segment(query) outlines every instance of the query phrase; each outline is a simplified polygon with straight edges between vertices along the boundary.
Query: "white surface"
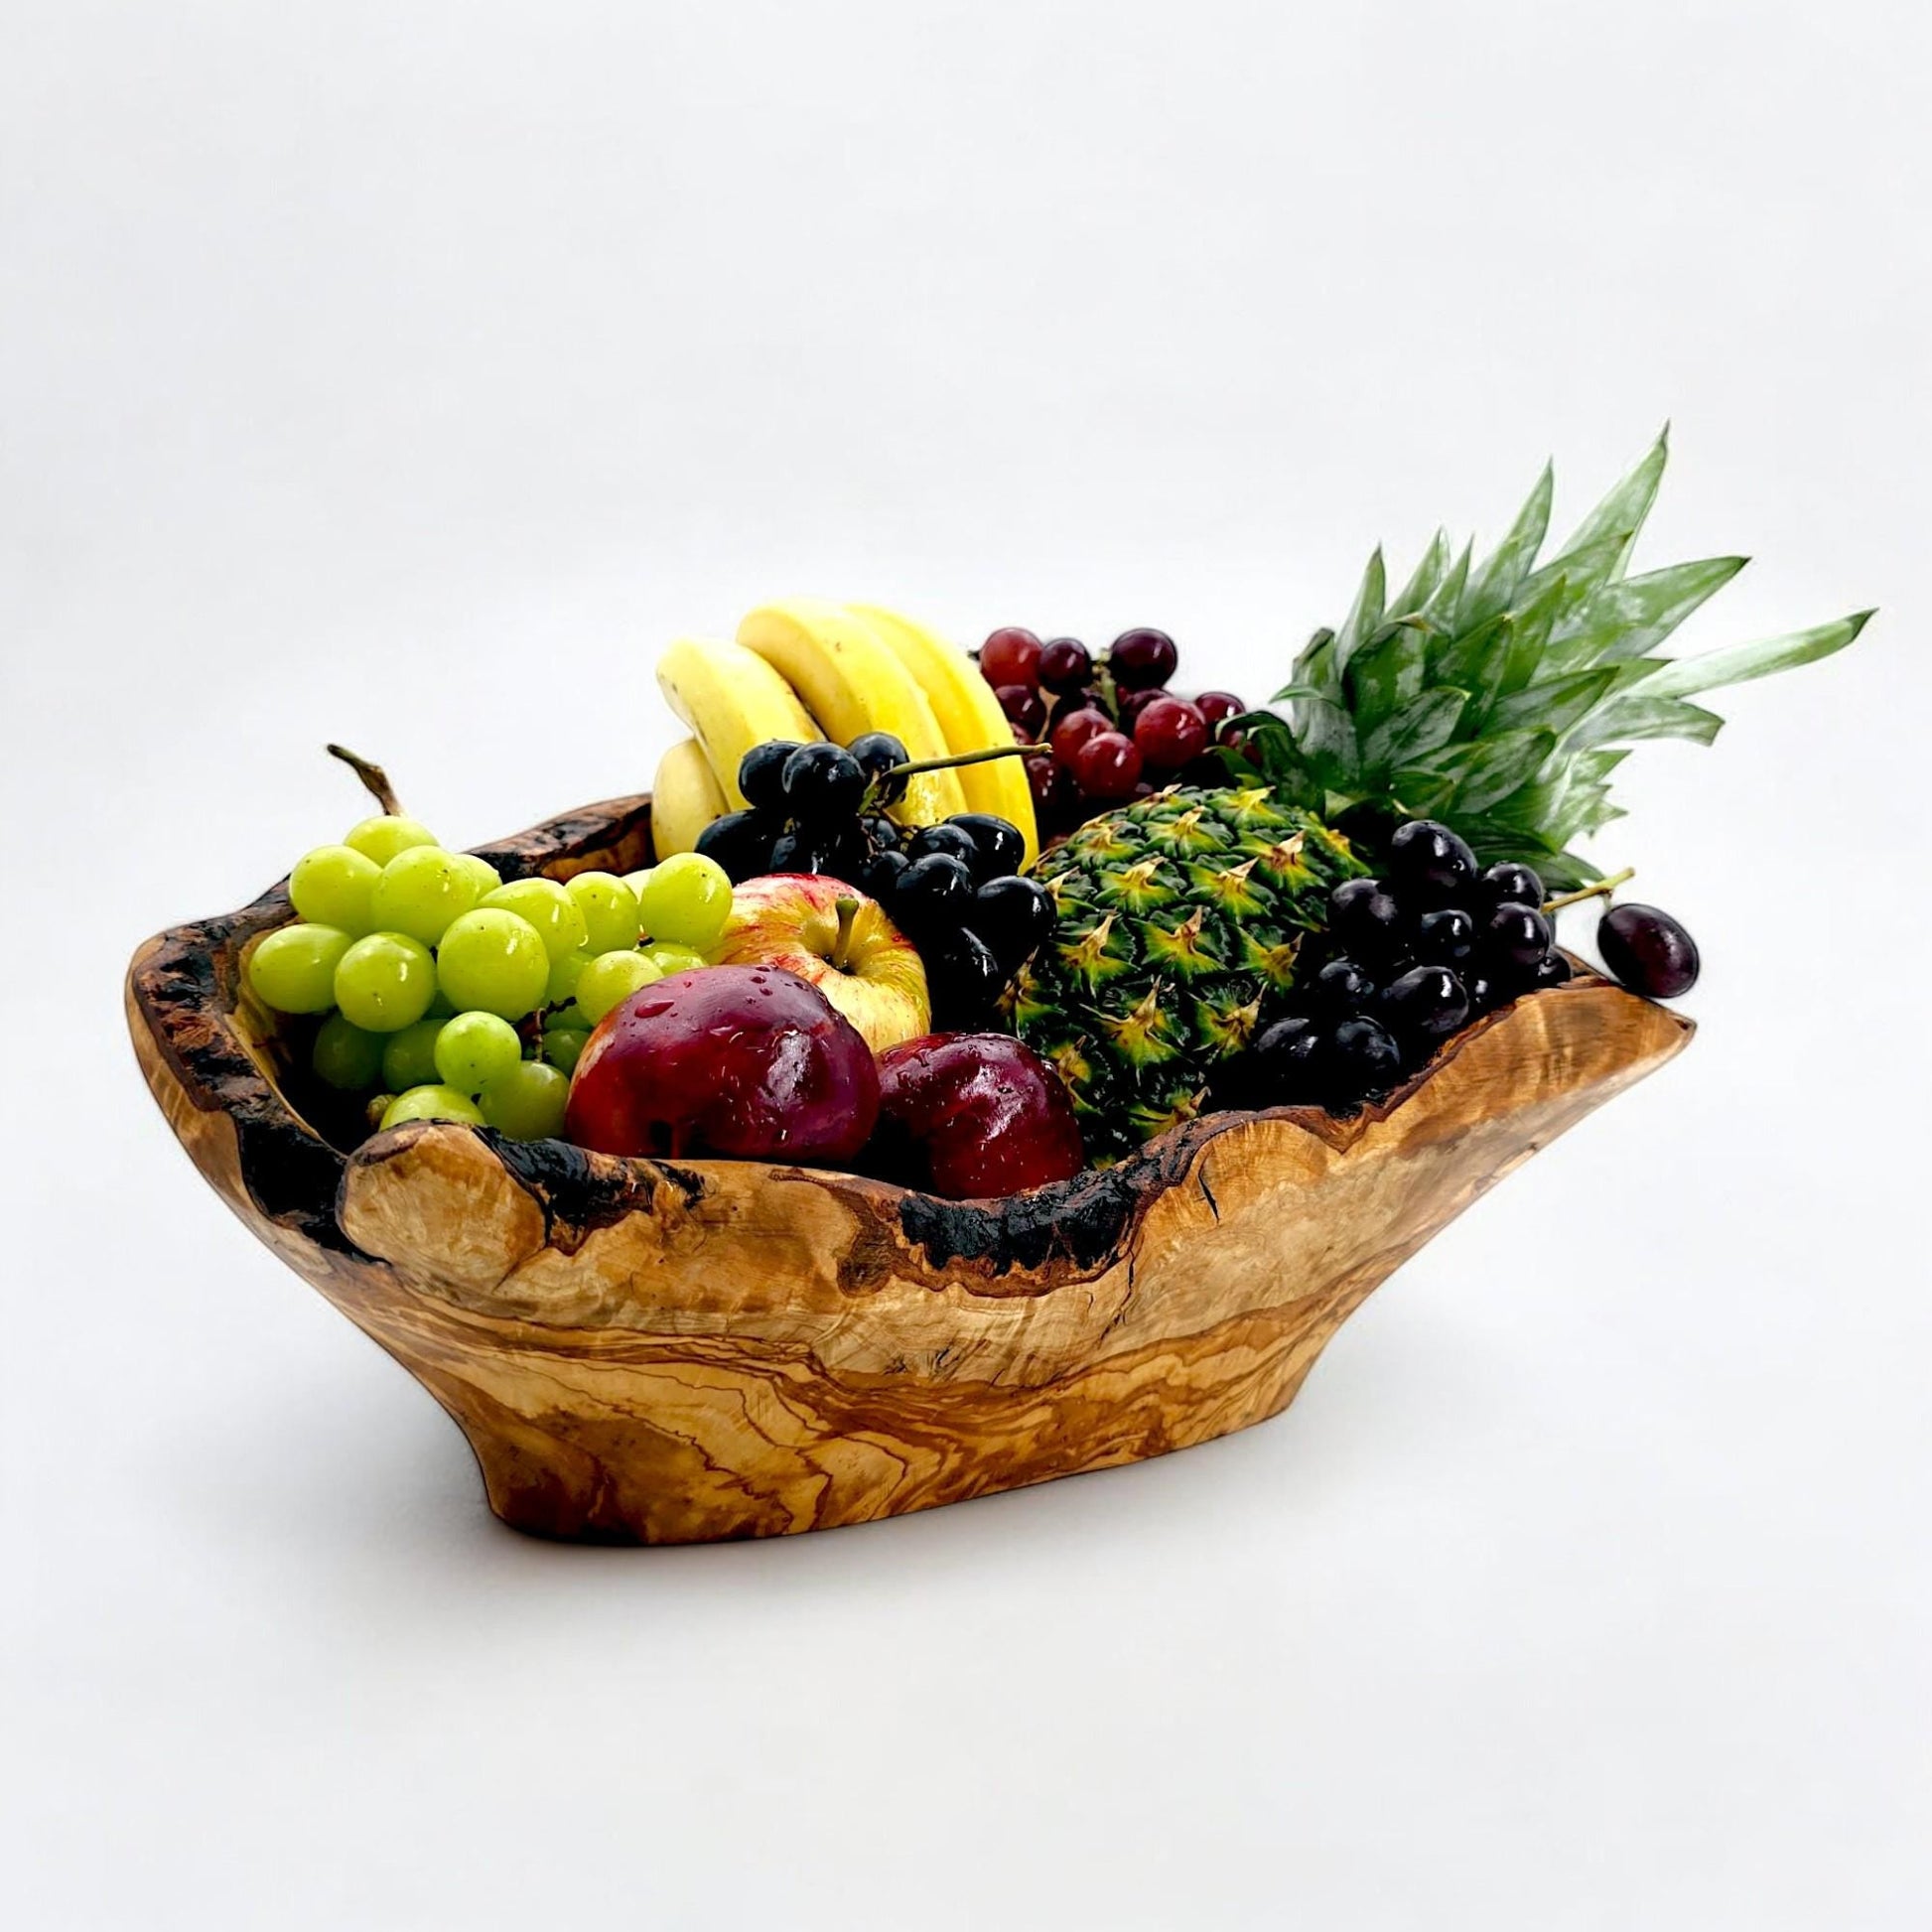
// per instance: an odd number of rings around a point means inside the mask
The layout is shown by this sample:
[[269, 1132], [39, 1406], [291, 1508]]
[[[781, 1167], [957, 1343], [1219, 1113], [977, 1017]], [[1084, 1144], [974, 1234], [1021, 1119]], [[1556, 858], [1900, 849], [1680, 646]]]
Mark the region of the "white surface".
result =
[[[625, 1925], [676, 1927], [1918, 1927], [1928, 1886], [1928, 1308], [1925, 1221], [1928, 397], [1928, 17], [1912, 5], [1687, 6], [10, 6], [0, 80], [0, 481], [9, 927], [53, 952], [14, 993], [4, 1120], [6, 1689], [0, 1901], [20, 1928]], [[1686, 636], [1698, 646], [1882, 605], [1851, 657], [1720, 700], [1734, 725], [1716, 751], [1643, 751], [1613, 847], [1705, 942], [1695, 1050], [1508, 1182], [1369, 1304], [1281, 1422], [1179, 1458], [876, 1528], [762, 1547], [621, 1554], [542, 1547], [492, 1525], [464, 1446], [432, 1402], [230, 1221], [175, 1149], [137, 1081], [117, 1011], [124, 957], [151, 929], [238, 903], [356, 813], [325, 736], [383, 757], [414, 808], [465, 844], [646, 782], [668, 727], [648, 674], [655, 645], [792, 588], [901, 602], [957, 628], [1172, 626], [1193, 678], [1265, 694], [1310, 626], [1336, 618], [1376, 537], [1408, 559], [1439, 517], [1494, 535], [1550, 450], [1571, 520], [1671, 415], [1678, 450], [1645, 557], [1749, 548], [1763, 559]]]

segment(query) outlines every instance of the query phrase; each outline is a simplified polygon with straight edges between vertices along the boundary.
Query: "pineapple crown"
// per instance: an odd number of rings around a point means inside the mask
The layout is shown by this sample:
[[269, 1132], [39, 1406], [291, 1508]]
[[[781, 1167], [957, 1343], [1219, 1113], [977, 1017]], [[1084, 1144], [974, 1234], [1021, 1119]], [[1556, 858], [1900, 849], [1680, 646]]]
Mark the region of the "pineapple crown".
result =
[[1656, 655], [1662, 640], [1743, 567], [1744, 557], [1714, 557], [1628, 577], [1625, 569], [1668, 461], [1668, 427], [1553, 558], [1537, 561], [1548, 529], [1555, 476], [1547, 465], [1502, 542], [1478, 567], [1439, 529], [1410, 580], [1388, 597], [1381, 549], [1373, 555], [1341, 628], [1316, 630], [1273, 701], [1288, 713], [1254, 712], [1233, 722], [1241, 748], [1221, 755], [1234, 775], [1332, 820], [1349, 813], [1443, 819], [1468, 840], [1484, 864], [1510, 858], [1530, 863], [1553, 889], [1572, 888], [1600, 876], [1591, 862], [1566, 848], [1624, 814], [1609, 799], [1609, 777], [1639, 740], [1679, 737], [1709, 746], [1725, 721], [1689, 698], [1822, 658], [1851, 643], [1872, 613], [1689, 658]]

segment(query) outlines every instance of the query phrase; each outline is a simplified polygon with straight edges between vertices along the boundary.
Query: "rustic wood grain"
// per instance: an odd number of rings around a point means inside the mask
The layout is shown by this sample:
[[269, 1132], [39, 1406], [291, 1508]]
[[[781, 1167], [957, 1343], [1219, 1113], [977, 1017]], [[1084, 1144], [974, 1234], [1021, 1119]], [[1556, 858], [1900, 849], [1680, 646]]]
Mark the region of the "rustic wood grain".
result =
[[[1406, 1091], [1348, 1121], [1301, 1110], [1213, 1115], [1166, 1137], [1121, 1167], [1000, 1202], [952, 1203], [856, 1176], [748, 1162], [621, 1160], [440, 1123], [407, 1126], [345, 1152], [282, 1097], [287, 1041], [240, 988], [248, 942], [289, 915], [281, 889], [241, 912], [163, 934], [137, 954], [127, 982], [130, 1025], [148, 1084], [202, 1173], [261, 1238], [427, 1386], [467, 1433], [496, 1514], [525, 1531], [581, 1540], [678, 1542], [773, 1534], [859, 1522], [1161, 1453], [1247, 1426], [1285, 1408], [1338, 1323], [1402, 1261], [1528, 1155], [1682, 1048], [1690, 1023], [1587, 975], [1472, 1026]], [[559, 819], [483, 853], [508, 873], [630, 869], [648, 859], [648, 800], [629, 798]]]

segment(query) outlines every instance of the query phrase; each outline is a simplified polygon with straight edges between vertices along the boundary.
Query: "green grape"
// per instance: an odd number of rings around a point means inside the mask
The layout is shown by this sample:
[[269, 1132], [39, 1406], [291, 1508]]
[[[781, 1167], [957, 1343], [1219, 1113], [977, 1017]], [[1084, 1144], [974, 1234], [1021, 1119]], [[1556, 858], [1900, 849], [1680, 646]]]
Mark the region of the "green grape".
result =
[[480, 1126], [485, 1124], [483, 1114], [469, 1097], [443, 1085], [429, 1083], [416, 1086], [392, 1099], [380, 1118], [380, 1129], [385, 1130], [413, 1121], [442, 1120]]
[[357, 940], [343, 954], [335, 972], [335, 1002], [350, 1022], [368, 1032], [394, 1034], [424, 1018], [437, 986], [435, 962], [428, 948], [415, 938], [399, 932], [375, 932]]
[[583, 913], [567, 890], [552, 880], [536, 878], [509, 882], [484, 897], [481, 905], [507, 910], [523, 919], [538, 932], [550, 960], [587, 944], [588, 933]]
[[367, 857], [379, 867], [385, 866], [403, 850], [421, 846], [433, 846], [438, 843], [434, 835], [418, 821], [400, 814], [379, 814], [360, 821], [345, 834], [343, 843]]
[[589, 948], [595, 954], [635, 948], [639, 931], [639, 916], [636, 896], [622, 880], [607, 872], [589, 872], [577, 875], [566, 882], [566, 889], [582, 912], [587, 926]]
[[382, 868], [370, 892], [369, 904], [377, 928], [402, 932], [434, 946], [454, 919], [471, 909], [479, 897], [477, 880], [463, 867], [458, 857], [432, 845], [408, 848]]
[[481, 1010], [514, 1022], [542, 1004], [550, 968], [543, 942], [535, 928], [511, 911], [497, 907], [480, 907], [456, 919], [442, 937], [437, 956], [438, 983], [459, 1011]]
[[661, 976], [668, 977], [673, 974], [707, 966], [711, 963], [703, 954], [688, 946], [660, 942], [644, 948], [643, 956], [657, 966]]
[[382, 1052], [381, 1073], [383, 1084], [392, 1092], [400, 1092], [438, 1081], [439, 1067], [436, 1051], [439, 1036], [450, 1022], [426, 1017], [388, 1035]]
[[674, 855], [650, 870], [637, 890], [641, 930], [651, 938], [701, 950], [713, 946], [721, 936], [732, 909], [732, 885], [728, 874], [716, 862], [700, 854], [689, 852]]
[[319, 847], [298, 860], [291, 876], [289, 895], [302, 919], [335, 927], [358, 937], [376, 924], [370, 913], [370, 894], [381, 868], [364, 854], [345, 844]]
[[575, 1029], [560, 1029], [545, 1032], [542, 1047], [543, 1056], [554, 1066], [567, 1075], [573, 1072], [589, 1038], [589, 1034]]
[[493, 1014], [475, 1010], [457, 1017], [443, 1028], [435, 1046], [434, 1065], [436, 1074], [445, 1084], [472, 1096], [482, 1091], [494, 1077], [522, 1058], [520, 1037], [508, 1022]]
[[632, 993], [662, 977], [660, 969], [642, 954], [631, 951], [605, 953], [592, 960], [584, 969], [578, 983], [576, 1004], [593, 1023], [600, 1021]]
[[313, 1071], [328, 1085], [347, 1092], [360, 1092], [373, 1087], [383, 1072], [384, 1036], [358, 1029], [337, 1012], [323, 1022], [312, 1047], [311, 1063]]
[[551, 965], [545, 997], [545, 1006], [554, 1007], [563, 1005], [573, 1000], [581, 971], [596, 956], [589, 946], [577, 948], [554, 959]]
[[493, 866], [474, 854], [461, 853], [454, 855], [459, 863], [477, 881], [477, 897], [479, 900], [502, 884], [501, 876]]
[[543, 1025], [546, 1031], [579, 1031], [587, 1034], [594, 1031], [596, 1024], [574, 999], [567, 1007], [546, 1014]]
[[554, 1137], [562, 1133], [570, 1084], [568, 1076], [556, 1067], [543, 1062], [519, 1060], [495, 1076], [482, 1092], [480, 1103], [484, 1122], [513, 1139], [530, 1140]]
[[297, 922], [271, 932], [253, 949], [248, 966], [249, 983], [258, 998], [268, 1007], [285, 1013], [321, 1013], [338, 1004], [334, 983], [339, 964], [354, 943], [347, 932], [328, 925]]

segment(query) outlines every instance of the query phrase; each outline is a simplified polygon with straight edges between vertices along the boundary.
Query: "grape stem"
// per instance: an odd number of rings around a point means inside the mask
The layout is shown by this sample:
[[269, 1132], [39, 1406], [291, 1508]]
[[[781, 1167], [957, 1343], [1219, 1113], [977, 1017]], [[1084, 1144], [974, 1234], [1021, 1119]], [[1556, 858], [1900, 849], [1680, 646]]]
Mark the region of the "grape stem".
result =
[[1546, 914], [1553, 913], [1573, 904], [1582, 902], [1597, 897], [1607, 897], [1635, 876], [1635, 868], [1627, 867], [1616, 874], [1581, 890], [1555, 897], [1545, 902], [1542, 909]]
[[940, 769], [949, 769], [1005, 758], [1047, 752], [1052, 748], [1044, 744], [1019, 744], [920, 761], [901, 763], [889, 768], [884, 775], [888, 777], [906, 777]]
[[401, 816], [402, 810], [390, 781], [382, 767], [338, 744], [330, 743], [325, 748], [329, 755], [346, 763], [355, 773], [386, 815]]
[[838, 927], [830, 962], [838, 971], [849, 971], [849, 949], [854, 923], [859, 907], [859, 898], [849, 895], [841, 895], [834, 903], [838, 918]]

